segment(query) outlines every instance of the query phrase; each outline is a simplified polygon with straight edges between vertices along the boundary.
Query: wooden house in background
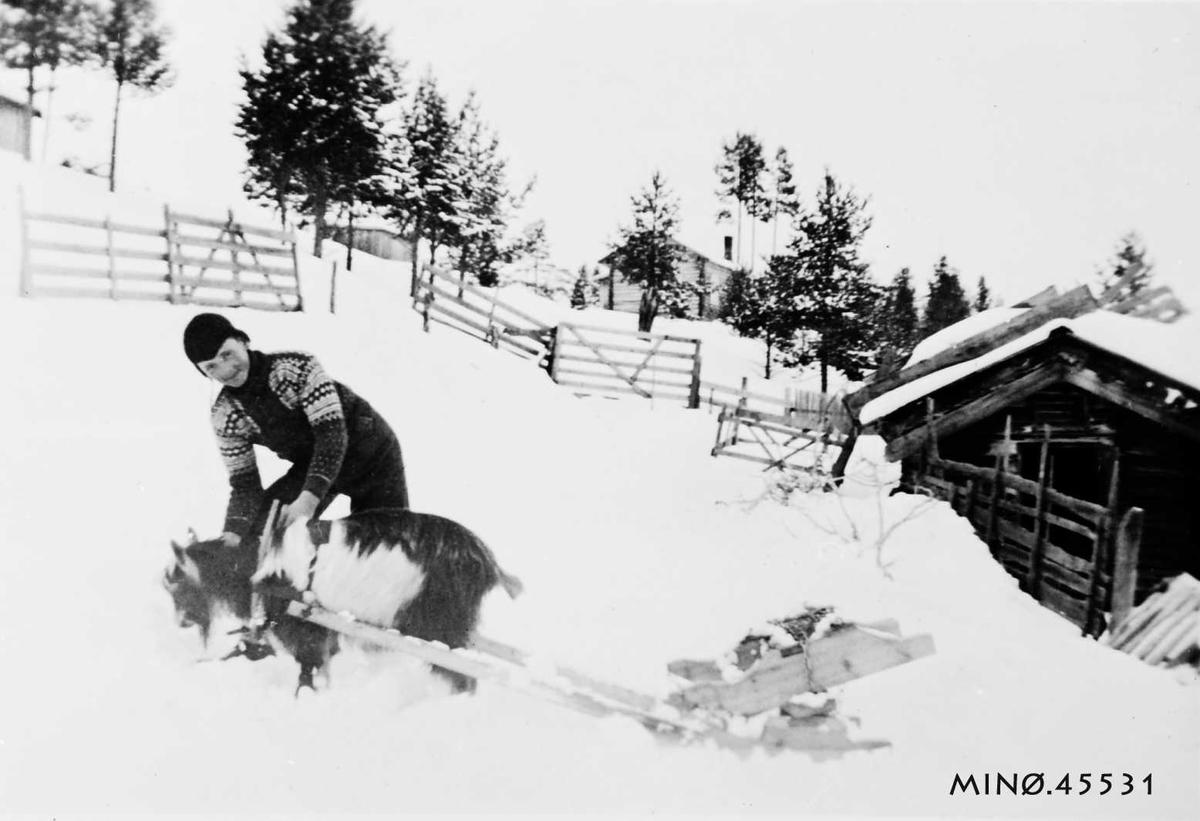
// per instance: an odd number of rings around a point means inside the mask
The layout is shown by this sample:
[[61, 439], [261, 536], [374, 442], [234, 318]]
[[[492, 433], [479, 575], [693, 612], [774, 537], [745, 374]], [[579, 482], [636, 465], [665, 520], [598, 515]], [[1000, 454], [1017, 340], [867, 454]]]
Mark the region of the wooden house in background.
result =
[[[919, 349], [905, 369], [867, 385], [847, 400], [859, 423], [886, 439], [888, 457], [903, 462], [903, 482], [910, 488], [935, 488], [973, 522], [999, 561], [1045, 604], [1097, 633], [1097, 611], [1111, 611], [1116, 587], [1128, 583], [1128, 595], [1140, 602], [1162, 580], [1184, 572], [1200, 575], [1200, 357], [1195, 356], [1197, 321], [1164, 322], [1141, 315], [1179, 319], [1183, 307], [1168, 293], [1100, 309], [1085, 286], [1062, 296], [1042, 297], [1033, 308], [987, 311], [943, 332], [953, 343], [931, 338], [927, 357]], [[1135, 567], [1121, 567], [1116, 542], [1123, 519], [1131, 509], [1139, 509], [1140, 538]], [[990, 319], [1000, 320], [995, 327], [981, 327]]]
[[366, 222], [354, 225], [352, 239], [347, 225], [336, 225], [331, 228], [331, 239], [344, 245], [351, 244], [354, 249], [380, 258], [398, 261], [411, 261], [412, 244], [410, 238], [388, 225], [379, 223]]
[[36, 113], [25, 103], [0, 94], [0, 150], [14, 151], [29, 160], [30, 155], [32, 132], [32, 120]]
[[[672, 240], [679, 253], [678, 272], [679, 279], [704, 287], [709, 291], [697, 297], [694, 306], [697, 317], [706, 318], [714, 316], [719, 306], [722, 287], [735, 270], [729, 265], [711, 258], [677, 240]], [[609, 271], [597, 281], [601, 296], [601, 306], [611, 310], [637, 313], [642, 293], [640, 286], [627, 282], [621, 272], [613, 266], [614, 254], [610, 253], [598, 262]]]

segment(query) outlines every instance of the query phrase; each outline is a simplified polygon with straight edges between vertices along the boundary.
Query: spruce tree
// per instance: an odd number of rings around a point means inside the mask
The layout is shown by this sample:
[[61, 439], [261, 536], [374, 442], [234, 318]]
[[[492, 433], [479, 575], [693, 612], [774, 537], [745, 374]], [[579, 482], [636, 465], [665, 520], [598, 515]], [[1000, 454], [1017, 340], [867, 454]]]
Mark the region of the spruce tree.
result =
[[989, 309], [993, 307], [990, 289], [986, 282], [985, 277], [981, 276], [978, 282], [975, 296], [972, 307], [975, 312], [981, 312]]
[[591, 296], [592, 292], [592, 288], [589, 280], [586, 266], [581, 266], [573, 287], [570, 299], [570, 304], [573, 309], [583, 309], [589, 306], [592, 302]]
[[[37, 91], [36, 73], [40, 69], [48, 69], [49, 73], [46, 88], [47, 101], [43, 115], [43, 161], [52, 118], [51, 112], [57, 72], [60, 67], [85, 64], [95, 56], [96, 31], [99, 9], [87, 0], [8, 0], [0, 6], [0, 64], [26, 73], [27, 105], [33, 110]], [[31, 144], [24, 146], [25, 159], [31, 159]]]
[[[731, 218], [730, 203], [735, 205], [737, 212], [736, 246], [735, 265], [741, 266], [741, 238], [743, 213], [751, 217], [752, 225], [769, 214], [770, 200], [766, 195], [763, 179], [766, 169], [762, 144], [755, 135], [738, 132], [732, 143], [727, 142], [722, 144], [722, 158], [715, 168], [718, 178], [717, 196], [723, 207], [717, 216], [718, 220]], [[752, 248], [750, 270], [754, 268]]]
[[883, 298], [880, 302], [880, 312], [876, 323], [879, 348], [876, 368], [883, 373], [889, 373], [901, 367], [909, 357], [918, 339], [919, 321], [914, 288], [912, 284], [910, 270], [906, 267], [899, 271], [885, 290]]
[[116, 83], [116, 90], [113, 113], [109, 171], [109, 191], [115, 191], [119, 115], [125, 86], [151, 93], [157, 92], [171, 84], [170, 67], [164, 52], [169, 33], [166, 28], [158, 24], [155, 8], [151, 0], [112, 0], [111, 5], [104, 10], [99, 20], [96, 53], [102, 66], [109, 71]]
[[414, 290], [419, 279], [418, 251], [421, 240], [428, 240], [432, 251], [456, 235], [465, 216], [463, 160], [457, 118], [450, 115], [446, 99], [442, 95], [432, 74], [428, 71], [419, 82], [411, 104], [403, 113], [398, 140], [394, 141], [388, 167], [389, 202], [386, 213], [402, 231], [412, 236], [412, 282]]
[[288, 10], [284, 30], [268, 35], [263, 47], [263, 67], [259, 70], [244, 68], [241, 72], [246, 99], [240, 109], [235, 129], [246, 143], [249, 155], [245, 191], [253, 198], [270, 198], [284, 214], [289, 203], [314, 222], [314, 256], [321, 256], [330, 211], [341, 206], [353, 214], [360, 205], [375, 206], [384, 196], [385, 149], [390, 139], [380, 112], [395, 103], [400, 92], [399, 67], [388, 57], [386, 36], [353, 21], [353, 0], [301, 0]]
[[[1122, 236], [1112, 258], [1102, 267], [1097, 269], [1096, 276], [1101, 293], [1107, 303], [1121, 300], [1135, 295], [1149, 285], [1154, 273], [1153, 263], [1148, 260], [1145, 246], [1137, 233], [1131, 230]], [[1134, 272], [1125, 283], [1116, 288], [1121, 279], [1131, 272]]]
[[921, 331], [923, 337], [927, 337], [968, 317], [971, 312], [970, 304], [960, 282], [958, 271], [949, 265], [946, 257], [942, 256], [935, 267], [929, 290]]
[[796, 327], [809, 332], [813, 344], [797, 354], [799, 364], [819, 363], [822, 393], [828, 391], [830, 367], [838, 369], [850, 379], [860, 379], [873, 360], [874, 322], [880, 290], [869, 278], [868, 265], [859, 259], [859, 246], [872, 221], [865, 213], [867, 202], [858, 198], [853, 191], [840, 187], [834, 177], [827, 171], [814, 211], [801, 214], [796, 223], [796, 235], [788, 247], [788, 253], [772, 258], [772, 265], [794, 285], [793, 305]]
[[642, 287], [638, 318], [639, 331], [648, 332], [664, 301], [676, 306], [677, 294], [685, 287], [677, 279], [678, 246], [674, 238], [678, 216], [678, 202], [660, 172], [656, 171], [647, 187], [631, 198], [633, 225], [620, 227], [618, 242], [613, 246], [612, 267], [619, 271], [627, 281]]

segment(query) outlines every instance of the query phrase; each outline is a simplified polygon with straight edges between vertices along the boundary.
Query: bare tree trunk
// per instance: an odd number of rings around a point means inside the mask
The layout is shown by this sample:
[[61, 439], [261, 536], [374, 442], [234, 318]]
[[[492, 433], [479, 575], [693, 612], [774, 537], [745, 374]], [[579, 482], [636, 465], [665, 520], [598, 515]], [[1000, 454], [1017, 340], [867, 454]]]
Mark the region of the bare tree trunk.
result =
[[650, 332], [654, 320], [657, 314], [659, 305], [659, 301], [657, 288], [649, 287], [642, 292], [639, 308], [638, 329], [641, 332]]
[[48, 149], [50, 130], [52, 119], [52, 109], [54, 94], [56, 87], [55, 82], [57, 66], [51, 66], [50, 78], [47, 90], [46, 109], [43, 118], [43, 128], [41, 158], [43, 165], [47, 162]]
[[314, 236], [313, 257], [322, 258], [323, 246], [326, 228], [325, 223], [327, 208], [327, 192], [320, 187], [315, 198], [313, 211], [314, 223]]
[[354, 239], [354, 208], [352, 203], [348, 210], [346, 246], [346, 270], [350, 272], [352, 265], [352, 254]]
[[110, 192], [115, 191], [115, 178], [118, 134], [119, 112], [123, 87], [123, 83], [118, 81], [115, 99], [110, 156], [109, 179], [109, 188]]

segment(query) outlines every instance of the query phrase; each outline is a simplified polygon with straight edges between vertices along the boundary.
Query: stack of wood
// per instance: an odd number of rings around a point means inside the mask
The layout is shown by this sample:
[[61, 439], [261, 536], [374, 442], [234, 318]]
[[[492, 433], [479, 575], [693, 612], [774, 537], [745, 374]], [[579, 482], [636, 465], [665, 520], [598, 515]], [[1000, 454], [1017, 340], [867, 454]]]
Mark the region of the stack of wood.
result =
[[697, 711], [712, 716], [725, 716], [727, 727], [735, 727], [739, 716], [747, 726], [762, 727], [756, 742], [772, 748], [801, 750], [822, 755], [889, 746], [883, 739], [851, 739], [849, 729], [854, 720], [838, 715], [835, 699], [813, 696], [845, 682], [932, 654], [935, 650], [930, 635], [900, 638], [898, 625], [892, 620], [864, 625], [841, 621], [827, 608], [818, 608], [769, 623], [769, 629], [751, 633], [721, 659], [713, 661], [680, 660], [667, 665], [670, 672], [687, 683], [667, 701], [682, 712]]
[[1134, 656], [1154, 666], [1177, 668], [1195, 674], [1200, 673], [1200, 581], [1185, 573], [1165, 582], [1163, 588], [1153, 593], [1110, 631], [1101, 637], [1100, 643]]

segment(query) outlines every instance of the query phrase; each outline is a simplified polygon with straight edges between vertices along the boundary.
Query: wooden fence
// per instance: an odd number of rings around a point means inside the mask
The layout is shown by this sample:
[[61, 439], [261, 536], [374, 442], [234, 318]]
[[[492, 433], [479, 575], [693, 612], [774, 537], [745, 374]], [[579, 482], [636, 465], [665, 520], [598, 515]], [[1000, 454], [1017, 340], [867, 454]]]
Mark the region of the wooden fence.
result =
[[992, 469], [930, 456], [927, 472], [917, 481], [966, 517], [986, 542], [994, 557], [1021, 582], [1022, 589], [1046, 606], [1081, 627], [1085, 635], [1099, 636], [1104, 628], [1102, 613], [1109, 611], [1118, 622], [1132, 605], [1143, 511], [1132, 507], [1119, 519], [1111, 508], [1063, 494], [1048, 487], [1045, 470], [1039, 482], [1006, 472], [1002, 466]]
[[685, 402], [688, 408], [700, 407], [701, 342], [697, 339], [661, 334], [619, 330], [597, 326], [562, 323], [555, 329], [553, 350], [550, 360], [550, 375], [558, 383], [575, 389], [580, 393], [615, 394], [632, 394], [648, 398], [660, 398]]
[[748, 390], [748, 380], [743, 378], [740, 390], [703, 381], [701, 391], [702, 401], [721, 408], [712, 456], [723, 455], [761, 463], [770, 468], [791, 468], [831, 473], [842, 450], [851, 440], [853, 424], [838, 398], [820, 393], [788, 389], [782, 396], [755, 393]]
[[[22, 253], [20, 294], [25, 297], [83, 297], [151, 301], [292, 311], [302, 309], [294, 237], [288, 233], [250, 226], [236, 221], [230, 211], [226, 220], [215, 220], [176, 213], [164, 206], [164, 226], [152, 227], [117, 221], [107, 216], [99, 219], [27, 210], [21, 196]], [[284, 258], [286, 267], [264, 264], [263, 257]], [[266, 238], [266, 242], [249, 243], [247, 236]]]
[[426, 264], [422, 276], [415, 285], [413, 307], [424, 316], [424, 329], [428, 331], [431, 322], [438, 322], [521, 356], [544, 363], [552, 346], [553, 329], [539, 320], [498, 300], [496, 289], [483, 288], [468, 283], [450, 273]]

